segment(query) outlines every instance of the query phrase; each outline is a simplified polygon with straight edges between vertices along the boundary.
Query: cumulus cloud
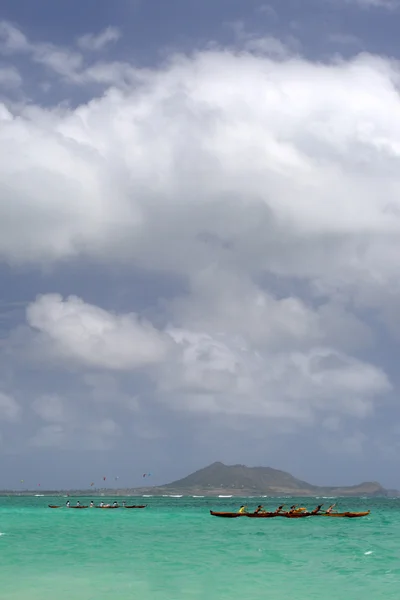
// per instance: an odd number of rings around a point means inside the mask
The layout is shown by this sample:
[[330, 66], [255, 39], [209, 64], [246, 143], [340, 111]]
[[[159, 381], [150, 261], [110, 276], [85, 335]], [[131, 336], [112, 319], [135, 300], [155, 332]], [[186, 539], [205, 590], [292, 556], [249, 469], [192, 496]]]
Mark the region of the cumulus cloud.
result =
[[3, 86], [3, 88], [17, 88], [21, 85], [22, 81], [21, 76], [16, 68], [10, 67], [0, 67], [0, 86]]
[[[88, 62], [82, 52], [31, 41], [18, 30], [4, 23], [0, 29], [1, 49], [5, 55], [22, 54], [75, 83], [95, 81], [113, 85], [103, 94], [78, 106], [0, 105], [0, 258], [11, 265], [57, 267], [71, 260], [93, 260], [109, 269], [118, 264], [129, 276], [136, 269], [182, 282], [168, 297], [153, 298], [152, 311], [119, 312], [105, 309], [76, 296], [42, 295], [28, 305], [25, 328], [9, 343], [22, 342], [50, 369], [77, 368], [94, 411], [93, 422], [82, 429], [99, 448], [123, 435], [114, 413], [127, 409], [137, 416], [146, 401], [156, 410], [202, 415], [288, 421], [309, 425], [317, 422], [329, 432], [340, 432], [342, 419], [366, 419], [392, 387], [388, 374], [364, 351], [375, 344], [380, 333], [365, 317], [365, 310], [374, 310], [391, 335], [396, 333], [400, 240], [398, 163], [400, 159], [400, 69], [395, 61], [366, 54], [350, 59], [313, 63], [267, 37], [262, 44], [246, 36], [241, 50], [216, 47], [185, 56], [177, 54], [160, 66], [145, 70], [122, 62]], [[31, 407], [45, 423], [31, 444], [63, 446], [79, 421], [68, 422], [67, 404], [59, 394], [37, 393]], [[106, 41], [92, 36], [79, 44], [97, 51]], [[137, 380], [144, 369], [147, 384]]]
[[[257, 311], [257, 303], [248, 305], [237, 289], [235, 296], [237, 303], [225, 304], [227, 316], [195, 294], [194, 312], [185, 313], [182, 308], [180, 322], [193, 325], [191, 330], [170, 325], [162, 331], [133, 314], [110, 313], [74, 297], [63, 300], [59, 295], [45, 295], [27, 307], [27, 321], [33, 334], [28, 343], [36, 358], [41, 358], [48, 367], [71, 364], [83, 370], [98, 370], [99, 374], [88, 372], [83, 378], [90, 391], [87, 399], [106, 407], [118, 407], [140, 414], [143, 399], [140, 392], [130, 394], [120, 389], [115, 376], [101, 374], [101, 370], [129, 374], [146, 366], [149, 385], [145, 397], [152, 396], [165, 406], [190, 413], [238, 415], [292, 420], [304, 423], [327, 419], [331, 415], [343, 414], [359, 418], [368, 417], [379, 397], [391, 390], [391, 384], [382, 370], [336, 349], [320, 345], [321, 341], [345, 340], [329, 333], [322, 314], [307, 308], [297, 299], [285, 299], [280, 302], [269, 296], [260, 298], [261, 312]], [[34, 401], [32, 408], [44, 420], [54, 424], [69, 420], [61, 398], [45, 394]], [[205, 319], [198, 319], [198, 305], [203, 307]], [[353, 328], [350, 315], [343, 325]], [[241, 305], [243, 312], [241, 324], [239, 310]]]
[[150, 323], [134, 314], [117, 316], [98, 307], [86, 303], [76, 297], [70, 297], [65, 300], [58, 294], [49, 294], [39, 298], [27, 307], [27, 321], [32, 328], [39, 333], [38, 344], [46, 357], [54, 356], [59, 359], [70, 360], [84, 366], [124, 371], [159, 362], [163, 359], [168, 349], [169, 339], [154, 328]]
[[88, 56], [88, 52], [99, 52], [109, 43], [117, 41], [120, 37], [120, 31], [114, 27], [107, 28], [99, 34], [87, 34], [77, 39], [78, 50], [73, 48], [29, 39], [23, 32], [14, 25], [6, 21], [0, 21], [0, 53], [7, 57], [18, 55], [25, 57], [37, 67], [42, 67], [44, 71], [43, 75], [55, 75], [65, 83], [80, 86], [90, 84], [108, 84], [117, 83], [121, 84], [131, 79], [133, 71], [129, 64], [104, 62], [97, 60], [93, 60]]
[[348, 62], [316, 65], [298, 57], [276, 61], [266, 56], [215, 50], [200, 52], [191, 57], [177, 57], [165, 67], [149, 71], [136, 71], [137, 83], [126, 93], [113, 88], [103, 97], [74, 109], [23, 108], [18, 115], [2, 109], [0, 187], [3, 191], [0, 207], [0, 255], [9, 262], [53, 261], [76, 256], [94, 256], [103, 260], [132, 261], [145, 268], [168, 269], [187, 276], [214, 263], [254, 277], [263, 272], [309, 280], [320, 293], [332, 293], [339, 288], [352, 297], [356, 285], [365, 295], [367, 287], [391, 286], [397, 277], [397, 262], [392, 258], [399, 243], [397, 176], [400, 130], [397, 126], [400, 104], [396, 89], [400, 74], [394, 62], [364, 54]]
[[359, 320], [356, 316], [346, 311], [340, 303], [323, 303], [317, 308], [308, 305], [297, 297], [288, 295], [278, 298], [261, 286], [256, 284], [248, 277], [217, 268], [214, 266], [199, 272], [191, 277], [190, 294], [175, 299], [171, 305], [170, 310], [173, 322], [202, 331], [225, 333], [247, 340], [255, 348], [272, 350], [309, 348], [316, 344], [333, 343], [343, 348], [352, 349], [370, 344], [372, 335], [367, 325]]
[[18, 52], [23, 52], [29, 50], [30, 45], [27, 38], [22, 31], [10, 23], [5, 21], [0, 21], [0, 49], [3, 54]]
[[84, 50], [97, 51], [101, 50], [110, 43], [115, 42], [119, 40], [121, 36], [120, 30], [116, 27], [108, 27], [96, 35], [94, 34], [86, 34], [80, 37], [77, 42], [79, 47]]
[[311, 422], [319, 415], [326, 419], [326, 413], [352, 415], [358, 418], [363, 418], [372, 412], [374, 398], [391, 390], [391, 385], [385, 373], [372, 365], [360, 361], [328, 348], [316, 347], [306, 352], [285, 352], [261, 354], [246, 346], [243, 341], [229, 344], [223, 338], [217, 339], [205, 334], [183, 331], [170, 332], [183, 349], [181, 361], [173, 370], [169, 367], [167, 376], [161, 383], [161, 397], [164, 393], [166, 401], [171, 402], [178, 408], [197, 412], [230, 414], [248, 416]]

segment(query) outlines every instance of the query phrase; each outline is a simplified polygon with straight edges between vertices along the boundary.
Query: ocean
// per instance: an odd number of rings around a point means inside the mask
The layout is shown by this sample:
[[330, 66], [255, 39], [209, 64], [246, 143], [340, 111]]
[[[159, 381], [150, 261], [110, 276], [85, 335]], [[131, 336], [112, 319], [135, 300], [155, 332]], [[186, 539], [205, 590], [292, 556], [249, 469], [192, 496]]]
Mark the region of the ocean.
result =
[[[222, 519], [210, 516], [209, 509], [235, 511], [245, 501], [251, 509], [261, 503], [271, 511], [281, 503], [313, 507], [323, 501], [318, 499], [225, 498], [157, 497], [126, 499], [133, 504], [147, 503], [147, 508], [142, 510], [88, 510], [49, 509], [48, 504], [64, 504], [67, 498], [29, 497], [0, 497], [0, 600], [298, 600], [357, 600], [400, 599], [400, 499], [338, 499], [340, 510], [371, 510], [371, 515], [360, 519], [307, 518], [295, 520], [283, 519]], [[88, 504], [91, 498], [79, 498]], [[325, 499], [327, 505], [334, 500]]]

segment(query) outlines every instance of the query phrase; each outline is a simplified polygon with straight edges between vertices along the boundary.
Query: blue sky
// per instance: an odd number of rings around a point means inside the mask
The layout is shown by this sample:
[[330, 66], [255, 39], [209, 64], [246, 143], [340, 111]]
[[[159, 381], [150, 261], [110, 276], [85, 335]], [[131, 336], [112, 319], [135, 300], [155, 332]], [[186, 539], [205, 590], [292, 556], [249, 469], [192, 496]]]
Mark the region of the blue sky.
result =
[[396, 25], [400, 7], [395, 0], [346, 0], [266, 2], [247, 0], [148, 2], [123, 0], [116, 2], [16, 2], [3, 1], [0, 17], [0, 446], [2, 457], [2, 487], [85, 487], [92, 482], [140, 486], [143, 472], [151, 472], [153, 484], [165, 483], [216, 460], [281, 468], [313, 483], [341, 485], [376, 479], [388, 487], [398, 487], [399, 422], [397, 357], [400, 335], [398, 255], [400, 251], [399, 204], [400, 112]]

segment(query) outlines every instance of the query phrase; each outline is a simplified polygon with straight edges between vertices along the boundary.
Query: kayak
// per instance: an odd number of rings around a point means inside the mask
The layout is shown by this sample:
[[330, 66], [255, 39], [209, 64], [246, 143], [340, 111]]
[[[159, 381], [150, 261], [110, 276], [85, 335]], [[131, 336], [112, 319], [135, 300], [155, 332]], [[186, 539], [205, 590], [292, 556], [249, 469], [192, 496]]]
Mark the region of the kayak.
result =
[[302, 512], [300, 513], [283, 513], [279, 516], [282, 516], [288, 518], [303, 518], [316, 515], [314, 514], [316, 513]]
[[[64, 508], [77, 509], [86, 509], [89, 507], [87, 506], [71, 506], [67, 507], [67, 506]], [[48, 507], [53, 509], [62, 508], [61, 506], [53, 505], [48, 505]]]
[[132, 505], [130, 506], [126, 506], [123, 508], [130, 509], [142, 509], [146, 508], [147, 505]]
[[364, 512], [354, 512], [334, 513], [319, 513], [315, 516], [336, 517], [353, 518], [362, 517], [366, 516], [370, 514], [370, 511], [366, 511]]
[[[79, 509], [85, 509], [89, 507], [87, 506], [71, 506], [67, 507], [67, 506], [64, 508]], [[48, 507], [53, 509], [62, 508], [61, 506], [55, 505], [48, 505]]]
[[232, 518], [248, 516], [247, 515], [246, 513], [230, 512], [217, 512], [210, 510], [210, 514], [213, 516], [228, 518]]
[[269, 512], [264, 512], [262, 513], [247, 513], [245, 516], [252, 518], [272, 518], [280, 516], [282, 516], [281, 513]]

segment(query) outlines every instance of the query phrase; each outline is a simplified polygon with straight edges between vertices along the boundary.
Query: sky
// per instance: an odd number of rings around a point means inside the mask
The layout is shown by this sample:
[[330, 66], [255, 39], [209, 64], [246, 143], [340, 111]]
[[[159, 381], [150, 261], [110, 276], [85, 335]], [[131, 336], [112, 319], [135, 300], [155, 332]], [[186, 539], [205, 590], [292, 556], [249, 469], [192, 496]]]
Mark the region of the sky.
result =
[[215, 461], [279, 468], [317, 485], [343, 485], [375, 480], [390, 488], [399, 488], [400, 425], [398, 360], [400, 337], [400, 52], [397, 40], [400, 3], [396, 0], [194, 0], [59, 0], [2, 0], [0, 20], [0, 489], [61, 489], [108, 485], [128, 487], [145, 483], [164, 484]]

